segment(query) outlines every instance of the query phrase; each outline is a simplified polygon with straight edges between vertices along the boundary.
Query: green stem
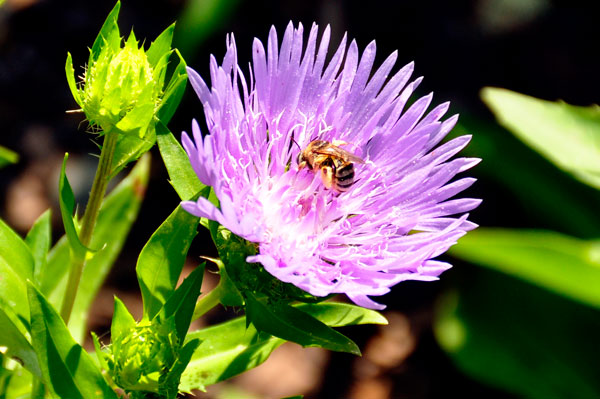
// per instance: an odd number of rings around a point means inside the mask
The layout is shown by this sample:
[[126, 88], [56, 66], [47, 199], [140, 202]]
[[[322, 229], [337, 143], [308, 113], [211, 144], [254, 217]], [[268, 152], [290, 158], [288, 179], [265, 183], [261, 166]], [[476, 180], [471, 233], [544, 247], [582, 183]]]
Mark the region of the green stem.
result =
[[[105, 132], [104, 144], [102, 148], [99, 163], [93, 183], [90, 195], [82, 221], [79, 237], [80, 241], [85, 247], [89, 247], [96, 222], [109, 180], [112, 167], [112, 163], [119, 133], [113, 132]], [[85, 262], [85, 257], [77, 256], [72, 256], [70, 272], [64, 298], [61, 309], [61, 316], [67, 325], [70, 318]]]
[[221, 280], [217, 286], [214, 289], [203, 296], [197, 301], [192, 318], [192, 320], [196, 320], [202, 316], [214, 307], [219, 304], [225, 293], [224, 285]]

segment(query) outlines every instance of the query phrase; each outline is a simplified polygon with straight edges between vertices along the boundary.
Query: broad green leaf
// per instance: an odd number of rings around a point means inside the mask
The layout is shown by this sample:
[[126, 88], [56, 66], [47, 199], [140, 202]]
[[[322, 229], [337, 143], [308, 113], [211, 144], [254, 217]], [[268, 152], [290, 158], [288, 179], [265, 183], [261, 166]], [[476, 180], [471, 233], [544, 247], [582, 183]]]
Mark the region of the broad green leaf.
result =
[[37, 286], [40, 282], [40, 276], [47, 263], [47, 258], [51, 241], [51, 214], [50, 210], [46, 210], [36, 221], [28, 233], [25, 240], [31, 251], [34, 260], [33, 281]]
[[174, 70], [170, 80], [165, 90], [160, 107], [157, 114], [159, 120], [166, 126], [172, 117], [182, 98], [184, 93], [187, 81], [187, 77], [186, 64], [178, 50], [174, 50], [179, 58], [179, 63], [175, 70]]
[[67, 236], [71, 249], [77, 258], [84, 259], [88, 250], [80, 241], [73, 217], [75, 206], [75, 201], [73, 192], [66, 175], [65, 170], [68, 157], [68, 153], [65, 154], [60, 174], [59, 187], [59, 199], [61, 214], [66, 236]]
[[36, 353], [24, 334], [12, 321], [1, 308], [0, 310], [0, 326], [2, 326], [2, 332], [0, 335], [0, 346], [5, 346], [7, 349], [5, 355], [16, 360], [34, 375], [41, 379], [42, 377], [41, 372]]
[[299, 309], [331, 327], [339, 327], [351, 325], [368, 324], [376, 324], [387, 325], [388, 323], [385, 317], [376, 311], [349, 304], [333, 302], [323, 302], [316, 304], [300, 304], [296, 306]]
[[159, 61], [165, 54], [171, 52], [171, 45], [173, 37], [175, 27], [175, 23], [173, 23], [162, 32], [152, 43], [146, 53], [147, 58], [149, 63], [155, 68]]
[[463, 372], [480, 381], [517, 394], [521, 397], [534, 399], [563, 398], [583, 399], [600, 397], [600, 380], [598, 376], [598, 360], [600, 353], [597, 338], [600, 333], [600, 312], [503, 274], [483, 269], [468, 269], [464, 266], [457, 291], [450, 292], [440, 299], [434, 329], [439, 342]]
[[131, 314], [125, 305], [120, 299], [115, 296], [114, 299], [114, 311], [111, 326], [111, 337], [114, 339], [118, 339], [123, 334], [128, 334], [136, 325], [135, 319]]
[[[206, 386], [214, 384], [251, 369], [263, 363], [275, 349], [286, 341], [263, 332], [259, 333], [252, 324], [246, 330], [246, 321], [244, 316], [224, 323], [189, 333], [187, 339], [199, 338], [202, 342], [194, 354], [187, 368], [182, 377], [180, 389], [187, 392], [193, 389], [202, 389]], [[330, 326], [343, 326], [359, 324], [384, 323], [385, 319], [376, 312], [351, 305], [336, 303], [320, 303], [318, 304], [299, 304], [297, 308], [312, 315], [322, 322]]]
[[1, 168], [9, 164], [13, 164], [18, 162], [19, 158], [19, 155], [15, 152], [5, 147], [1, 146], [0, 147], [0, 168]]
[[96, 60], [102, 47], [106, 45], [114, 49], [118, 49], [120, 46], [121, 39], [117, 21], [120, 9], [120, 1], [118, 1], [107, 17], [99, 33], [94, 42], [90, 52], [90, 60], [89, 64]]
[[245, 292], [247, 318], [257, 329], [286, 340], [297, 343], [305, 347], [321, 347], [330, 350], [360, 355], [360, 351], [356, 344], [351, 340], [310, 315], [287, 304], [271, 304], [265, 299], [254, 297], [250, 292]]
[[206, 386], [222, 381], [262, 364], [268, 357], [272, 351], [285, 342], [285, 341], [265, 333], [258, 333], [252, 324], [246, 329], [245, 318], [241, 317], [224, 323], [187, 334], [187, 340], [198, 339], [202, 342], [193, 355], [186, 369], [182, 375], [179, 389], [184, 392], [188, 392], [194, 389], [202, 389]]
[[492, 110], [501, 124], [534, 149], [539, 152], [560, 168], [572, 174], [580, 180], [596, 188], [600, 188], [600, 108], [596, 105], [588, 107], [573, 106], [562, 102], [549, 102], [504, 89], [487, 87], [482, 90], [481, 95], [482, 99]]
[[491, 229], [479, 228], [460, 239], [459, 243], [449, 251], [452, 255], [514, 276], [562, 295], [600, 309], [600, 241], [586, 241], [563, 235], [555, 232], [501, 229]]
[[[557, 168], [537, 153], [526, 146], [498, 124], [470, 115], [462, 113], [459, 123], [448, 136], [454, 137], [466, 134], [473, 134], [472, 140], [466, 148], [461, 151], [461, 155], [479, 157], [484, 160], [473, 170], [483, 183], [491, 185], [491, 190], [510, 191], [515, 202], [513, 206], [520, 206], [521, 211], [534, 218], [537, 223], [547, 229], [562, 231], [580, 237], [600, 237], [600, 220], [597, 216], [597, 205], [600, 201], [600, 192], [575, 180], [568, 174]], [[500, 200], [505, 203], [504, 195]]]
[[193, 239], [197, 235], [198, 218], [188, 213], [178, 206], [161, 226], [156, 230], [142, 250], [137, 262], [136, 271], [142, 295], [144, 307], [144, 316], [152, 320], [174, 291], [186, 258], [186, 254]]
[[159, 122], [156, 127], [157, 131], [157, 140], [159, 149], [164, 163], [167, 169], [171, 183], [174, 188], [182, 200], [190, 200], [196, 196], [201, 190], [207, 191], [207, 187], [200, 182], [192, 167], [185, 151], [169, 130], [164, 124]]
[[204, 262], [192, 272], [173, 293], [168, 299], [160, 311], [157, 316], [164, 320], [174, 318], [175, 324], [175, 332], [179, 342], [183, 342], [189, 328], [196, 303], [200, 294], [200, 289], [202, 284], [204, 269]]
[[71, 336], [63, 321], [55, 310], [32, 284], [28, 284], [28, 294], [31, 312], [32, 327], [31, 328], [32, 342], [39, 359], [42, 372], [46, 385], [52, 389], [59, 397], [73, 399], [90, 399], [94, 398], [103, 399], [117, 399], [116, 395], [107, 383], [89, 355]]
[[23, 282], [27, 279], [31, 279], [33, 275], [34, 261], [31, 251], [27, 245], [5, 222], [0, 219], [0, 265], [3, 264], [7, 267], [11, 268], [17, 277], [18, 276]]
[[85, 265], [69, 325], [72, 334], [79, 342], [83, 340], [90, 308], [99, 290], [111, 269], [125, 242], [133, 224], [137, 218], [147, 187], [150, 170], [150, 154], [141, 158], [126, 178], [121, 181], [103, 201], [94, 231], [91, 244], [95, 248], [101, 248]]

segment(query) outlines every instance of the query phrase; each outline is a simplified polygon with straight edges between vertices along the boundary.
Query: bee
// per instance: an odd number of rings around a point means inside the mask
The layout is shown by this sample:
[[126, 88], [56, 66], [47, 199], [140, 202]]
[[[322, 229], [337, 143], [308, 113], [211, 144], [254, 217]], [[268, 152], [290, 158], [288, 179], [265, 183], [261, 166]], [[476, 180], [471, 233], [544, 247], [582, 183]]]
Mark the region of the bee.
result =
[[348, 190], [354, 182], [354, 163], [364, 163], [364, 160], [341, 148], [339, 146], [348, 144], [344, 142], [335, 140], [331, 143], [327, 141], [317, 140], [312, 140], [306, 148], [299, 153], [297, 161], [299, 171], [308, 166], [315, 173], [320, 172], [324, 186], [328, 189], [332, 188], [338, 192], [344, 192]]

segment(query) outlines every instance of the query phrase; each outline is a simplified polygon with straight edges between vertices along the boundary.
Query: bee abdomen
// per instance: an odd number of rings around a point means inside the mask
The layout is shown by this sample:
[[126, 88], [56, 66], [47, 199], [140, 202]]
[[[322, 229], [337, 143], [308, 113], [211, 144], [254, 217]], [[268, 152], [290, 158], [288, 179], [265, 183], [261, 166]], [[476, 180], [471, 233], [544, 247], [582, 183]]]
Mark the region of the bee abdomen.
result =
[[355, 176], [353, 164], [349, 163], [341, 167], [336, 169], [335, 178], [336, 176], [336, 186], [339, 191], [346, 191], [354, 182], [354, 176]]

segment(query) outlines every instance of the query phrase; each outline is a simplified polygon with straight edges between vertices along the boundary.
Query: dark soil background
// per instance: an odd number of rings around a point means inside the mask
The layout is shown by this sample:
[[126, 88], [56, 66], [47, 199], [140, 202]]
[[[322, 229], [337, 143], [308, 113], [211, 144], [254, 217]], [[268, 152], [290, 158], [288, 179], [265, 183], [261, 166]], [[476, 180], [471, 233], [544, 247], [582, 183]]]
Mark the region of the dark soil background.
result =
[[[180, 48], [188, 64], [207, 77], [209, 54], [224, 55], [225, 33], [235, 32], [241, 66], [250, 61], [251, 40], [256, 36], [265, 41], [271, 24], [281, 33], [290, 20], [310, 28], [313, 21], [332, 27], [332, 45], [336, 47], [345, 31], [363, 48], [373, 39], [377, 40], [379, 63], [398, 48], [400, 66], [414, 60], [416, 64], [415, 76], [426, 76], [418, 94], [435, 91], [435, 102], [453, 101], [452, 111], [493, 121], [477, 95], [483, 86], [499, 86], [549, 100], [561, 99], [580, 106], [598, 102], [600, 61], [591, 54], [596, 52], [600, 29], [593, 2], [548, 0], [368, 1], [265, 1], [169, 0], [157, 1], [123, 0], [120, 21], [122, 35], [134, 27], [137, 38], [153, 39], [172, 22], [180, 19], [174, 46]], [[43, 210], [52, 207], [56, 239], [62, 235], [56, 194], [59, 168], [64, 152], [71, 153], [69, 176], [80, 204], [85, 204], [95, 167], [97, 149], [79, 116], [64, 112], [76, 108], [65, 79], [64, 66], [67, 50], [73, 55], [75, 66], [86, 63], [88, 50], [114, 1], [7, 0], [0, 8], [0, 144], [21, 154], [20, 163], [0, 170], [0, 216], [23, 235]], [[456, 264], [438, 283], [403, 283], [383, 299], [390, 325], [384, 328], [365, 326], [342, 330], [359, 343], [365, 354], [362, 358], [287, 345], [278, 350], [269, 361], [251, 373], [198, 394], [202, 398], [272, 398], [301, 393], [308, 398], [355, 398], [359, 399], [469, 397], [506, 398], [511, 395], [483, 385], [462, 374], [438, 346], [431, 330], [432, 309], [437, 296], [455, 273], [468, 272], [468, 266]], [[123, 251], [96, 304], [90, 327], [101, 335], [108, 330], [115, 291], [131, 307], [139, 306], [139, 293], [134, 271], [136, 257], [145, 242], [179, 202], [169, 183], [158, 152], [154, 148], [151, 180], [143, 208]], [[470, 218], [481, 225], [520, 226], [529, 224], [527, 212], [501, 210], [497, 203], [515, 201], [509, 193], [499, 193], [493, 184], [484, 182], [475, 185], [468, 195], [486, 199]], [[192, 118], [203, 118], [200, 104], [190, 88], [169, 127], [176, 134], [189, 128]], [[190, 254], [191, 267], [201, 255], [215, 254], [208, 236], [200, 234]], [[209, 324], [223, 319], [229, 315], [216, 311], [207, 316]]]

